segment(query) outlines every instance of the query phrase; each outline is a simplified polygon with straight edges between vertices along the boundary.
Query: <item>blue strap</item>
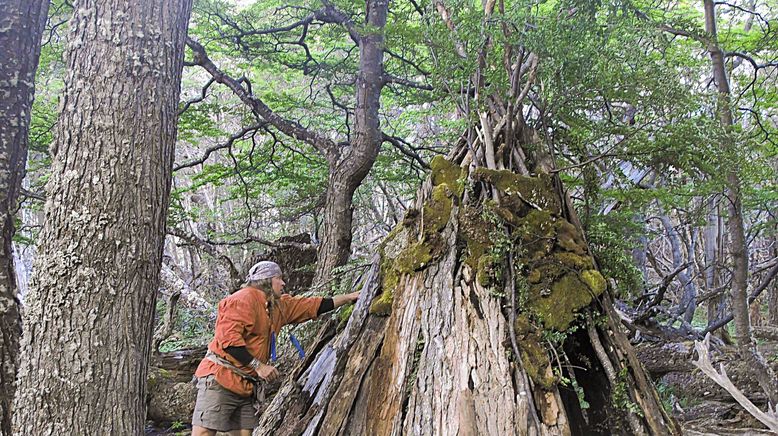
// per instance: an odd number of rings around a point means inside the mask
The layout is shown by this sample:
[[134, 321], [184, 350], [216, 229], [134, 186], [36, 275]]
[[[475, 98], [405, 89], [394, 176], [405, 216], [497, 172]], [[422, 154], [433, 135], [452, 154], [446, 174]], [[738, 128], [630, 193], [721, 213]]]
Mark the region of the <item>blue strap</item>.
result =
[[276, 351], [276, 337], [275, 332], [271, 332], [270, 351], [270, 355], [271, 361], [275, 362], [277, 358]]
[[292, 343], [294, 345], [298, 352], [300, 359], [304, 359], [305, 355], [303, 347], [301, 345], [297, 339], [294, 335], [290, 333], [289, 335]]

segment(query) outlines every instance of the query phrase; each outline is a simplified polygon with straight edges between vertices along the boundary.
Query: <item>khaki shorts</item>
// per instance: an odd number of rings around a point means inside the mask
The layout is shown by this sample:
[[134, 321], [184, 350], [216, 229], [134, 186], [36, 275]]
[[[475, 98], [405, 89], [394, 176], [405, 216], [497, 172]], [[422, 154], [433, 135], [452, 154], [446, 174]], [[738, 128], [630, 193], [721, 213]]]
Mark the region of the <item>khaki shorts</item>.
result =
[[255, 415], [252, 396], [242, 397], [224, 388], [216, 382], [212, 376], [197, 378], [198, 393], [191, 424], [213, 430], [225, 432], [233, 430], [248, 429], [253, 429], [259, 425], [259, 417]]

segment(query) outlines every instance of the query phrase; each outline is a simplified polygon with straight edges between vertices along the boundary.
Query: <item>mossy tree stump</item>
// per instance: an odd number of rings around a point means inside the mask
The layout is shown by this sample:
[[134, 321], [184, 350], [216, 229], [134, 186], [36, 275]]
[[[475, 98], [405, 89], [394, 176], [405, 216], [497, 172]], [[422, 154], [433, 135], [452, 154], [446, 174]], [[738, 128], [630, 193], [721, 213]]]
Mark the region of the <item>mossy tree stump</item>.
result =
[[552, 434], [678, 434], [678, 427], [665, 413], [652, 386], [612, 313], [606, 282], [597, 267], [558, 178], [541, 165], [542, 156], [526, 159], [535, 172], [522, 174], [515, 169], [484, 168], [462, 142], [448, 156], [433, 159], [431, 175], [419, 191], [416, 204], [380, 246], [371, 268], [360, 284], [363, 293], [344, 330], [334, 337], [325, 333], [314, 352], [290, 378], [264, 414], [257, 434]]

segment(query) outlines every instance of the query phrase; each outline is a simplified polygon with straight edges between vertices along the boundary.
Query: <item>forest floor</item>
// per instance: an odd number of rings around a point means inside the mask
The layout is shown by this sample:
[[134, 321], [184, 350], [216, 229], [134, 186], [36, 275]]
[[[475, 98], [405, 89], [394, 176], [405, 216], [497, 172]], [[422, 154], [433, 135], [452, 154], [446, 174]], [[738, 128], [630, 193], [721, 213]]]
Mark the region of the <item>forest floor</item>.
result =
[[[694, 436], [709, 435], [771, 435], [769, 431], [735, 402], [729, 394], [704, 375], [692, 365], [693, 340], [672, 342], [645, 342], [635, 346], [639, 357], [648, 371], [654, 379], [663, 404], [681, 424], [685, 434]], [[150, 384], [149, 416], [154, 416], [154, 421], [148, 421], [146, 436], [177, 435], [187, 435], [191, 433], [190, 421], [194, 398], [194, 389], [188, 381], [204, 352], [204, 348], [163, 354], [154, 358], [151, 371]], [[765, 410], [765, 399], [750, 369], [741, 364], [735, 350], [724, 346], [713, 352], [712, 357], [715, 368], [723, 364], [734, 384], [758, 406]], [[778, 342], [761, 342], [759, 349], [774, 369], [778, 371]], [[280, 363], [278, 368], [293, 368], [294, 361]]]

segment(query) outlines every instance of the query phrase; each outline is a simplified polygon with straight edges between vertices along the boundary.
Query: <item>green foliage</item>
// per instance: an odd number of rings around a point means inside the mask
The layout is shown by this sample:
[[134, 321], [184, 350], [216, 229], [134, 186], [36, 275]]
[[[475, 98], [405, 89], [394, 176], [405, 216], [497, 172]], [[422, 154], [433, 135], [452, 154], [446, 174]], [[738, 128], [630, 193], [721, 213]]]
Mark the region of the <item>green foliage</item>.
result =
[[170, 430], [174, 431], [178, 431], [183, 430], [186, 428], [186, 424], [180, 421], [175, 421], [170, 424]]
[[632, 257], [631, 250], [639, 246], [639, 238], [644, 231], [641, 223], [635, 222], [635, 219], [618, 213], [612, 213], [608, 215], [592, 217], [586, 233], [588, 238], [589, 247], [597, 261], [601, 271], [606, 277], [615, 280], [620, 295], [624, 297], [633, 297], [641, 294], [645, 286], [643, 278]]
[[[214, 306], [211, 310], [205, 311], [195, 310], [183, 306], [179, 306], [176, 313], [173, 330], [174, 334], [160, 344], [159, 352], [169, 352], [184, 349], [196, 348], [206, 345], [213, 338], [213, 329], [215, 325], [215, 319], [216, 307]], [[167, 306], [164, 300], [158, 300], [156, 307], [156, 318], [160, 323]]]
[[618, 378], [612, 392], [612, 401], [614, 406], [629, 413], [634, 414], [640, 417], [644, 416], [643, 410], [636, 404], [632, 400], [629, 392], [628, 375], [629, 368], [625, 366], [619, 371]]
[[[560, 374], [558, 374], [560, 386], [571, 387], [575, 393], [579, 403], [579, 407], [583, 410], [589, 409], [591, 407], [589, 402], [585, 398], [585, 393], [583, 389], [577, 382], [576, 378], [571, 378], [565, 377]], [[557, 373], [560, 371], [556, 370]]]

